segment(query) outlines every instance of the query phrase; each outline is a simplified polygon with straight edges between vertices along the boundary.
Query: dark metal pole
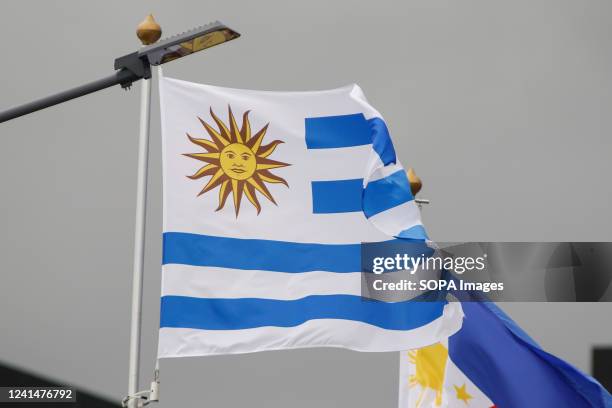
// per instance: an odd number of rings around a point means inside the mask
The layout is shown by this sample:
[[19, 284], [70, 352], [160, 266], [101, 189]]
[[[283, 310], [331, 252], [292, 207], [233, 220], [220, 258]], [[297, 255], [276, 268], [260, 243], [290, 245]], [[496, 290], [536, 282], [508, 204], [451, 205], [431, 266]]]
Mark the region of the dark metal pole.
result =
[[126, 85], [143, 78], [127, 69], [122, 69], [109, 76], [59, 93], [1, 112], [0, 113], [0, 123], [55, 105], [76, 98], [119, 84]]

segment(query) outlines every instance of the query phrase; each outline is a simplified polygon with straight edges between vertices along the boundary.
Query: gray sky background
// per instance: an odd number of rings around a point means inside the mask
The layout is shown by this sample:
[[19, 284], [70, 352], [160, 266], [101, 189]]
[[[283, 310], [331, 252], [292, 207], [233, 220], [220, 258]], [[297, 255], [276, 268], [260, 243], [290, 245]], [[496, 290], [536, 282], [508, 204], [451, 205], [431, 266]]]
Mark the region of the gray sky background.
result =
[[[112, 73], [113, 59], [138, 48], [134, 29], [146, 14], [153, 11], [167, 36], [217, 18], [244, 34], [242, 39], [165, 66], [166, 76], [223, 86], [280, 90], [307, 90], [331, 88], [355, 82], [361, 85], [372, 104], [385, 116], [403, 164], [415, 167], [425, 184], [421, 195], [432, 200], [423, 217], [434, 241], [517, 241], [612, 240], [611, 130], [612, 73], [612, 3], [605, 1], [528, 0], [506, 1], [472, 0], [425, 0], [360, 2], [311, 0], [300, 2], [266, 1], [57, 1], [9, 0], [0, 4], [0, 35], [3, 40], [0, 85], [0, 108], [8, 107]], [[0, 359], [119, 400], [126, 392], [139, 100], [138, 84], [129, 93], [115, 88], [0, 125]], [[398, 361], [395, 353], [372, 354], [326, 349], [162, 361], [162, 407], [204, 405], [218, 407], [256, 406], [281, 407], [396, 406]], [[612, 344], [611, 304], [508, 304], [503, 306], [542, 346], [584, 370], [589, 371], [591, 346]], [[153, 111], [143, 335], [143, 385], [149, 382], [154, 361], [158, 320], [161, 247], [161, 176], [158, 102], [154, 98]]]

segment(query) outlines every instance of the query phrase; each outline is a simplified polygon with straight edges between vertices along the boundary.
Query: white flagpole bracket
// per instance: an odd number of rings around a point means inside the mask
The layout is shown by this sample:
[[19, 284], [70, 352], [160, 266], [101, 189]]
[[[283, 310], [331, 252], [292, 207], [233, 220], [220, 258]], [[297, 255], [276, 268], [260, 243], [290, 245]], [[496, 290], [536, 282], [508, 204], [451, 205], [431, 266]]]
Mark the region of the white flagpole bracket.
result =
[[160, 385], [159, 374], [159, 360], [157, 360], [154, 373], [154, 380], [151, 382], [150, 389], [137, 392], [133, 394], [129, 395], [122, 400], [122, 407], [127, 408], [125, 407], [130, 407], [129, 403], [136, 407], [143, 407], [153, 402], [159, 402], [159, 389]]

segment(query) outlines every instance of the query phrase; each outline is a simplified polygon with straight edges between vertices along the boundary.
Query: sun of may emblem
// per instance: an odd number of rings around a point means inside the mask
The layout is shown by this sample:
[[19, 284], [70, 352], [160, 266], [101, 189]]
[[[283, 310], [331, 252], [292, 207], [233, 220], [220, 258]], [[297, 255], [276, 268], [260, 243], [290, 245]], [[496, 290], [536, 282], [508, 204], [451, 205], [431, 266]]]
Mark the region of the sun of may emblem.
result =
[[207, 163], [188, 178], [195, 180], [200, 179], [206, 176], [211, 176], [198, 196], [219, 187], [219, 204], [216, 212], [223, 208], [231, 192], [237, 218], [243, 194], [248, 200], [256, 209], [258, 215], [262, 209], [257, 196], [258, 192], [276, 205], [276, 203], [265, 183], [281, 183], [288, 187], [288, 183], [282, 178], [272, 173], [271, 169], [285, 167], [291, 165], [283, 162], [272, 160], [268, 158], [282, 141], [275, 140], [266, 145], [262, 145], [269, 123], [253, 135], [248, 117], [249, 111], [244, 112], [240, 129], [230, 107], [228, 107], [228, 116], [229, 126], [217, 117], [211, 108], [209, 113], [219, 129], [214, 128], [199, 117], [198, 118], [210, 136], [211, 140], [194, 138], [187, 134], [190, 141], [207, 151], [199, 153], [186, 153], [185, 156]]

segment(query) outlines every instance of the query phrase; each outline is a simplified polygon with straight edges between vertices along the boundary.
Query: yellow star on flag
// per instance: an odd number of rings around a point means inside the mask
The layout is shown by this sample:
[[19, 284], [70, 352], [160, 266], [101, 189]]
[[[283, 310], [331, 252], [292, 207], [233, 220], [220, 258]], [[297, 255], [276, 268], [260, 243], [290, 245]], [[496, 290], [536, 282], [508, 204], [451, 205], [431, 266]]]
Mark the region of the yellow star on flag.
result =
[[454, 385], [455, 390], [457, 399], [462, 401], [466, 403], [467, 406], [469, 400], [473, 398], [466, 390], [466, 384], [464, 384], [461, 386]]

